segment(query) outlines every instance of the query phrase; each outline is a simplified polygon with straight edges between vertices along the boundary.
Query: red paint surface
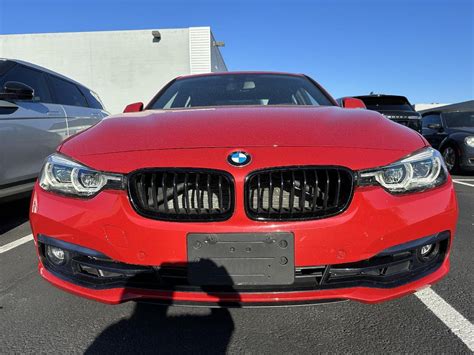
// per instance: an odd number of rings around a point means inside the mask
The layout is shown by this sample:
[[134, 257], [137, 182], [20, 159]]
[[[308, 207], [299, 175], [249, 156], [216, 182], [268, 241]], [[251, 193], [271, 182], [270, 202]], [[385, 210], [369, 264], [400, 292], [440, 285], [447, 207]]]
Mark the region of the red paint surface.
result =
[[[348, 110], [337, 107], [268, 107], [227, 107], [213, 108], [145, 111], [138, 113], [111, 117], [102, 121], [97, 125], [63, 144], [61, 150], [64, 154], [72, 156], [81, 161], [86, 156], [98, 154], [137, 151], [181, 149], [226, 148], [232, 149], [256, 147], [300, 147], [339, 148], [390, 151], [399, 151], [399, 158], [426, 145], [418, 133], [408, 128], [386, 119], [377, 112], [365, 110]], [[280, 165], [293, 164], [291, 157], [287, 157], [278, 156]], [[167, 152], [168, 156], [180, 156], [180, 152]], [[352, 160], [364, 160], [364, 156], [351, 156]], [[203, 164], [208, 161], [200, 159]]]
[[361, 108], [362, 109], [366, 109], [366, 105], [365, 104], [362, 100], [355, 98], [350, 97], [346, 97], [342, 99], [343, 105], [344, 108], [351, 109]]
[[139, 112], [143, 110], [144, 104], [141, 102], [135, 102], [137, 103], [133, 103], [126, 106], [123, 112], [126, 113]]
[[[64, 197], [43, 191], [36, 185], [33, 197], [36, 207], [30, 218], [35, 239], [39, 233], [99, 251], [118, 261], [133, 264], [158, 266], [164, 263], [186, 263], [186, 234], [191, 233], [267, 232], [288, 231], [295, 234], [295, 266], [311, 266], [352, 262], [369, 258], [389, 247], [447, 230], [454, 236], [457, 217], [457, 205], [451, 178], [446, 184], [426, 192], [395, 196], [378, 187], [356, 188], [351, 204], [343, 214], [325, 219], [299, 222], [261, 222], [249, 220], [244, 211], [244, 179], [251, 171], [267, 167], [298, 165], [338, 165], [357, 170], [386, 165], [428, 145], [416, 131], [395, 123], [375, 112], [364, 110], [346, 110], [336, 107], [224, 107], [219, 108], [165, 111], [148, 111], [109, 118], [62, 144], [60, 152], [98, 170], [122, 173], [148, 167], [187, 167], [220, 169], [231, 173], [235, 180], [235, 212], [228, 221], [208, 223], [187, 223], [156, 221], [139, 216], [133, 209], [125, 191], [104, 191], [90, 199], [77, 199]], [[402, 296], [437, 281], [449, 271], [449, 258], [442, 267], [422, 279], [394, 289], [357, 288], [283, 293], [256, 293], [211, 295], [193, 292], [170, 292], [133, 289], [90, 290], [60, 280], [39, 266], [42, 276], [60, 288], [85, 297], [108, 303], [117, 303], [133, 299], [146, 298], [204, 302], [215, 301], [215, 297], [246, 302], [304, 301], [331, 298], [346, 298], [366, 302], [378, 302]], [[230, 166], [226, 159], [229, 152], [243, 149], [253, 157], [250, 165], [239, 168]]]

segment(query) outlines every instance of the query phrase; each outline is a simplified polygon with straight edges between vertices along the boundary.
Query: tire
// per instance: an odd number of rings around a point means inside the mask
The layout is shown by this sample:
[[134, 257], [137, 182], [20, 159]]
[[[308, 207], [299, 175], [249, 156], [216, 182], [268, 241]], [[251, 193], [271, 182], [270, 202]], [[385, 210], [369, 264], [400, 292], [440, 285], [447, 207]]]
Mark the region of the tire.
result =
[[459, 166], [460, 158], [456, 148], [454, 146], [450, 145], [445, 147], [444, 147], [441, 152], [441, 153], [446, 164], [448, 170], [451, 174], [455, 173], [459, 171]]

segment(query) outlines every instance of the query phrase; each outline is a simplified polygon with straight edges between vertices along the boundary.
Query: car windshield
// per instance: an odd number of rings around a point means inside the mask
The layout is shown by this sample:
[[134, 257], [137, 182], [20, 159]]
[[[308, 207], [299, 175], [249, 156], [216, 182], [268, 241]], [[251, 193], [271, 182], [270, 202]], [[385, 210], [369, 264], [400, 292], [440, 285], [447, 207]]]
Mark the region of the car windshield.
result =
[[368, 110], [383, 111], [414, 111], [408, 100], [406, 98], [398, 96], [376, 96], [372, 97], [358, 97], [364, 102]]
[[470, 111], [472, 112], [455, 112], [443, 113], [443, 117], [448, 127], [474, 127], [474, 111]]
[[312, 82], [307, 77], [279, 74], [224, 74], [186, 78], [176, 80], [149, 106], [153, 109], [167, 109], [201, 107], [209, 107], [235, 105], [300, 105], [323, 106], [332, 106], [333, 104], [327, 96]]

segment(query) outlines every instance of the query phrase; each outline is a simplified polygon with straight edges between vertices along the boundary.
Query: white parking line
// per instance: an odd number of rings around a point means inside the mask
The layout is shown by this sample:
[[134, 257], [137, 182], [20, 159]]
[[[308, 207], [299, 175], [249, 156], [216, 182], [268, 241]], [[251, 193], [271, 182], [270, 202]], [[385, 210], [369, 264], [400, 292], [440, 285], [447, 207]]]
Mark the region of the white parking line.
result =
[[33, 238], [32, 234], [30, 234], [26, 236], [21, 238], [2, 246], [0, 246], [0, 254], [4, 253], [12, 249], [30, 241], [34, 239]]
[[474, 187], [474, 184], [469, 183], [462, 181], [461, 181], [457, 179], [453, 179], [453, 182], [459, 184], [465, 185], [467, 186]]
[[456, 178], [453, 180], [460, 181], [468, 181], [472, 182], [470, 181], [474, 182], [474, 179], [470, 178]]
[[415, 293], [415, 294], [444, 324], [469, 348], [471, 352], [474, 352], [474, 326], [470, 321], [465, 318], [434, 291], [430, 288], [427, 288]]

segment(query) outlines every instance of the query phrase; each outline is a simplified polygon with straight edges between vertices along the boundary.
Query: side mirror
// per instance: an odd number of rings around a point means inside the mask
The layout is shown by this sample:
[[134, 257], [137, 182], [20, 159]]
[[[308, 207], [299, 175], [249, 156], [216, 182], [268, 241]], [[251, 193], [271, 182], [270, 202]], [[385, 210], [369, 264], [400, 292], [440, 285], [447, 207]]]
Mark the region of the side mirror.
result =
[[133, 103], [126, 106], [123, 112], [124, 113], [138, 112], [143, 111], [144, 104], [141, 102], [135, 102], [137, 103]]
[[442, 128], [441, 124], [437, 123], [430, 123], [432, 124], [428, 124], [427, 126], [429, 129], [437, 131], [441, 131], [442, 129]]
[[341, 99], [340, 98], [340, 103], [341, 107], [349, 109], [366, 109], [366, 106], [362, 100], [355, 98], [349, 97], [345, 97]]
[[9, 81], [4, 84], [4, 93], [8, 95], [9, 97], [17, 99], [30, 100], [34, 99], [34, 89], [31, 87], [23, 83], [14, 81]]

